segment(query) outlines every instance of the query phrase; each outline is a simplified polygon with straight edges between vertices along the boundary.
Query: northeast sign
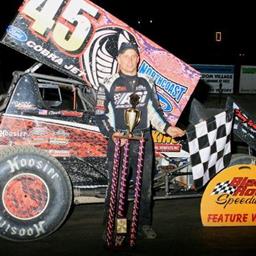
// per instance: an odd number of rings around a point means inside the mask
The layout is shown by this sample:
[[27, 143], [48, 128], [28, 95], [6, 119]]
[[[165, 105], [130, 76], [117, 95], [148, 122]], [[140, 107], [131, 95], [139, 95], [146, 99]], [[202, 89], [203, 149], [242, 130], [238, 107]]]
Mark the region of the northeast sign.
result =
[[139, 66], [139, 72], [149, 75], [155, 81], [160, 102], [166, 117], [169, 122], [174, 125], [177, 121], [181, 113], [189, 99], [200, 78], [200, 73], [190, 66], [167, 51], [120, 20], [93, 3], [86, 0], [25, 0], [20, 8], [16, 18], [8, 28], [6, 33], [2, 40], [2, 43], [73, 78], [83, 81], [88, 85], [96, 89], [103, 82], [105, 78], [118, 71], [116, 58], [117, 52], [122, 42], [126, 42], [131, 41], [138, 44], [141, 54], [141, 60]]

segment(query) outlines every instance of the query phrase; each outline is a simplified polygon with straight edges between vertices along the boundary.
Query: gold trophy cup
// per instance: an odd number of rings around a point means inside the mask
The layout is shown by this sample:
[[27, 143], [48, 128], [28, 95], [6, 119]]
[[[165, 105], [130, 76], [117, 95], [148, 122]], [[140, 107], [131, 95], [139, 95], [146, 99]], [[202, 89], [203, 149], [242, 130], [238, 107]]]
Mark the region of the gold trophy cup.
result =
[[130, 108], [125, 111], [125, 122], [127, 126], [128, 131], [128, 135], [131, 135], [132, 137], [132, 133], [134, 129], [138, 124], [140, 121], [140, 116], [141, 114], [139, 110], [132, 108]]
[[130, 100], [132, 107], [126, 110], [125, 109], [124, 116], [125, 122], [127, 127], [128, 133], [129, 136], [133, 136], [132, 131], [133, 133], [134, 128], [137, 126], [140, 121], [141, 117], [141, 110], [140, 112], [137, 108], [136, 110], [136, 106], [139, 102], [140, 97], [136, 94], [135, 93], [130, 96]]

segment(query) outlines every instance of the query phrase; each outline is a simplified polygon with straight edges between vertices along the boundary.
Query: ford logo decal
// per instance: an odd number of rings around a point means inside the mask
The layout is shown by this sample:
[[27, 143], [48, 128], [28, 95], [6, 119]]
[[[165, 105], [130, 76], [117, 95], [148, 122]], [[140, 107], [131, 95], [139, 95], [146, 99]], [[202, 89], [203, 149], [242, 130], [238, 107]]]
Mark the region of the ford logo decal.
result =
[[9, 27], [8, 25], [7, 31], [8, 35], [13, 38], [21, 42], [23, 42], [27, 41], [28, 38], [25, 32], [20, 29], [19, 28], [12, 25], [10, 25]]
[[163, 111], [167, 112], [171, 112], [173, 108], [171, 103], [164, 97], [160, 94], [158, 94], [158, 98], [161, 106], [163, 110]]

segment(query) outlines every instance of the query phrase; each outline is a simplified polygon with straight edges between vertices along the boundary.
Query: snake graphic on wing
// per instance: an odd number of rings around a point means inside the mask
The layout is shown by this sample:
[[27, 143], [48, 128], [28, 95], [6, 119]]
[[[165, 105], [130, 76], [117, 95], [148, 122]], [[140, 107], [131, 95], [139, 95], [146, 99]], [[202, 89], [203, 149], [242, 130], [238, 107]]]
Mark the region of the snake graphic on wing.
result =
[[97, 30], [91, 43], [83, 55], [82, 59], [83, 67], [86, 73], [86, 78], [95, 89], [99, 88], [99, 84], [103, 82], [106, 78], [112, 75], [117, 72], [118, 67], [116, 58], [118, 50], [123, 42], [127, 42], [136, 43], [135, 37], [129, 32], [125, 30], [118, 27], [110, 27]]

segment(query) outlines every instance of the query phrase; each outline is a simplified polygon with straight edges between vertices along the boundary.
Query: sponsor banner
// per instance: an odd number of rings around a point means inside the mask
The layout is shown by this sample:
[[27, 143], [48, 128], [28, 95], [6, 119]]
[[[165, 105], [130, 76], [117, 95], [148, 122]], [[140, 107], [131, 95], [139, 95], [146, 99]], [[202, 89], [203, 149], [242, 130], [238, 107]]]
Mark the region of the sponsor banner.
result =
[[227, 102], [226, 104], [228, 108], [233, 109], [234, 113], [233, 129], [233, 133], [239, 138], [247, 144], [253, 149], [256, 150], [256, 118], [252, 114], [247, 111], [246, 111], [236, 102], [235, 102], [233, 98], [229, 97], [228, 96]]
[[171, 144], [159, 143], [155, 143], [155, 151], [158, 152], [180, 152], [181, 148], [181, 144]]
[[139, 65], [139, 72], [148, 75], [155, 81], [160, 102], [166, 117], [169, 122], [174, 125], [177, 121], [181, 113], [189, 99], [200, 78], [200, 73], [196, 70], [126, 24], [103, 9], [91, 2], [86, 0], [25, 0], [23, 4], [19, 9], [19, 13], [7, 30], [6, 34], [2, 40], [2, 43], [69, 76], [80, 80], [97, 89], [99, 84], [103, 82], [105, 78], [113, 74], [118, 70], [116, 58], [117, 52], [122, 42], [132, 42], [137, 43], [141, 53], [141, 61]]
[[154, 146], [156, 154], [157, 155], [162, 152], [180, 152], [182, 145], [177, 142], [176, 140], [169, 136], [163, 134], [158, 131], [154, 130], [152, 132], [152, 137], [154, 142]]
[[218, 93], [229, 94], [233, 93], [234, 83], [234, 65], [209, 65], [197, 64], [193, 64], [192, 66], [202, 73], [202, 77], [201, 75], [201, 80], [205, 82], [210, 88], [209, 93]]
[[[22, 119], [18, 116], [7, 116], [3, 116], [0, 126], [5, 128], [0, 130], [0, 144], [3, 144], [7, 146], [18, 145], [35, 145], [50, 152], [52, 156], [64, 157], [68, 156], [82, 158], [90, 157], [105, 158], [107, 150], [107, 142], [101, 133], [97, 130], [95, 126], [84, 125], [79, 123], [66, 121], [60, 121], [56, 122], [57, 120], [39, 117], [27, 116], [24, 115]], [[21, 127], [27, 127], [26, 132], [20, 131]]]
[[241, 66], [240, 73], [240, 74], [239, 93], [252, 94], [256, 93], [256, 86], [255, 88], [256, 80], [256, 66]]
[[216, 175], [208, 184], [203, 194], [201, 202], [201, 219], [204, 226], [256, 226], [256, 165], [235, 165], [224, 170]]

